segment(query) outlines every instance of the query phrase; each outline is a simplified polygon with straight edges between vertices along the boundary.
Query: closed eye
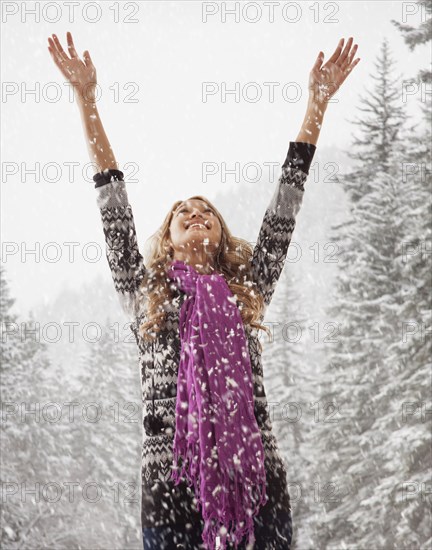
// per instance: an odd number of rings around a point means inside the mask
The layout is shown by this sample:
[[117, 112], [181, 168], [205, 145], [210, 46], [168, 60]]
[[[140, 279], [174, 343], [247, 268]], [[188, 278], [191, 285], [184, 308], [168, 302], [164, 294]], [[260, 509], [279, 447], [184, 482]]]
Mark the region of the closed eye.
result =
[[[203, 211], [205, 212], [209, 212], [213, 214], [214, 214], [213, 210], [209, 208], [208, 208]], [[187, 213], [188, 209], [186, 208], [181, 208], [183, 209], [179, 210], [178, 214], [186, 211]]]

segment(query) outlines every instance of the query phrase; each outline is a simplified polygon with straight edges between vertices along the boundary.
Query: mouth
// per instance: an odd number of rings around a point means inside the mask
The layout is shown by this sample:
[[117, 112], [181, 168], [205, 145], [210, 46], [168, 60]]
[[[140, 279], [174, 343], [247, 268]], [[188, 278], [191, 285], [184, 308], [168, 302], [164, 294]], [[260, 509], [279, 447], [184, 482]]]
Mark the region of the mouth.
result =
[[193, 223], [186, 227], [187, 230], [194, 229], [208, 230], [209, 229], [205, 224], [196, 222], [198, 223]]

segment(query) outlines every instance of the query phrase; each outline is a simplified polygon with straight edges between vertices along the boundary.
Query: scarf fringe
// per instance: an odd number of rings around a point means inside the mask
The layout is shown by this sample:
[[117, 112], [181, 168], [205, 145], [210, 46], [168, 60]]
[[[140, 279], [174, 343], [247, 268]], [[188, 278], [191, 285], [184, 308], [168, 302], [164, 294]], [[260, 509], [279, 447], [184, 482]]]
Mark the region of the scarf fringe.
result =
[[[250, 483], [245, 484], [245, 480], [239, 471], [235, 473], [235, 479], [232, 479], [225, 471], [223, 485], [229, 487], [229, 491], [222, 496], [221, 509], [226, 511], [224, 519], [217, 516], [204, 517], [205, 521], [205, 526], [203, 532], [203, 540], [209, 549], [214, 550], [216, 541], [216, 537], [220, 537], [220, 549], [225, 550], [228, 537], [229, 537], [236, 549], [246, 534], [248, 536], [248, 543], [255, 540], [254, 533], [254, 517], [258, 512], [261, 506], [266, 504], [268, 500], [266, 492], [266, 481], [265, 472], [261, 479], [257, 479], [257, 484], [253, 488]], [[226, 533], [220, 533], [221, 527], [225, 527]], [[249, 513], [245, 510], [249, 509]]]
[[[176, 486], [185, 478], [189, 486], [194, 485], [195, 494], [199, 494], [199, 474], [197, 475], [199, 471], [199, 447], [197, 442], [181, 440], [181, 442], [174, 445], [173, 462], [175, 464], [175, 468], [172, 473], [172, 478], [174, 481]], [[178, 462], [181, 458], [182, 462], [179, 470]]]
[[[225, 550], [228, 536], [236, 548], [243, 538], [248, 534], [248, 543], [254, 541], [254, 517], [262, 506], [268, 502], [268, 497], [266, 491], [266, 475], [260, 475], [253, 488], [249, 475], [245, 475], [236, 470], [233, 479], [229, 472], [222, 472], [222, 487], [230, 487], [221, 497], [220, 507], [214, 512], [209, 514], [204, 510], [200, 492], [200, 477], [198, 472], [199, 464], [199, 445], [195, 442], [188, 442], [186, 451], [183, 444], [178, 446], [174, 449], [174, 463], [177, 468], [173, 470], [172, 477], [176, 486], [184, 478], [189, 486], [193, 485], [198, 508], [201, 512], [204, 522], [204, 529], [202, 535], [203, 540], [208, 550], [215, 550], [216, 537], [220, 537], [220, 549]], [[178, 466], [179, 457], [183, 460], [180, 470]], [[225, 532], [221, 533], [221, 527], [225, 527]], [[249, 513], [245, 510], [249, 509]]]

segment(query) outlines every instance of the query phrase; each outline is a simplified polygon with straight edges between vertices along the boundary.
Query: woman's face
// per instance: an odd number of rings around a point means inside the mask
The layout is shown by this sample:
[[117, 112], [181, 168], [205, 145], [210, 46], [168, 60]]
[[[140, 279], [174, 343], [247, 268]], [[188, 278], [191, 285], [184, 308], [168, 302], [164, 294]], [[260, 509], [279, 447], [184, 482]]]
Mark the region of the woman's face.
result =
[[213, 255], [217, 249], [221, 239], [222, 233], [222, 228], [217, 216], [210, 206], [202, 200], [196, 199], [190, 199], [181, 203], [174, 212], [170, 226], [170, 241], [174, 251], [180, 253], [181, 256], [189, 253], [193, 255], [204, 253]]

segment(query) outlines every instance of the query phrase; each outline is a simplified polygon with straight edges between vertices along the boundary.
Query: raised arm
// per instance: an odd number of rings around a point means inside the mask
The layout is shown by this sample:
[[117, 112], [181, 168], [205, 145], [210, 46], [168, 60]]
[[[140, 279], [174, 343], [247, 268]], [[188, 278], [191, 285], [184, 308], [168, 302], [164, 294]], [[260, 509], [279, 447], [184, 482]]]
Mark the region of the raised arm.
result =
[[83, 51], [83, 61], [79, 58], [74, 45], [71, 33], [67, 32], [68, 55], [64, 50], [58, 38], [55, 34], [48, 38], [48, 49], [54, 62], [63, 76], [73, 86], [75, 101], [78, 106], [81, 115], [86, 143], [91, 162], [95, 163], [97, 171], [113, 168], [117, 170], [117, 163], [102, 124], [96, 102], [96, 94], [97, 78], [96, 69], [87, 50]]
[[324, 54], [320, 51], [309, 77], [309, 96], [306, 113], [296, 142], [291, 142], [286, 159], [282, 166], [282, 172], [270, 203], [266, 210], [252, 257], [252, 277], [264, 299], [265, 305], [269, 306], [284, 265], [296, 222], [296, 218], [302, 204], [304, 189], [322, 125], [324, 115], [330, 100], [360, 59], [353, 60], [357, 45], [351, 49], [353, 40], [351, 36], [343, 50], [344, 39], [341, 39], [330, 59], [323, 65]]
[[101, 215], [106, 245], [106, 255], [118, 297], [123, 310], [131, 321], [135, 321], [139, 314], [138, 290], [146, 271], [142, 255], [139, 250], [132, 209], [130, 205], [122, 172], [115, 170], [107, 170], [94, 176], [97, 188], [97, 202]]
[[296, 223], [296, 218], [302, 203], [304, 191], [304, 184], [308, 176], [310, 166], [316, 149], [315, 145], [303, 142], [290, 142], [288, 153], [285, 161], [282, 166], [282, 173], [278, 181], [277, 187], [265, 212], [253, 253], [251, 267], [252, 279], [256, 284], [266, 306], [270, 304], [278, 280], [281, 274]]
[[96, 71], [87, 49], [83, 55], [83, 61], [77, 56], [71, 33], [67, 32], [67, 39], [69, 55], [65, 53], [56, 35], [48, 39], [50, 54], [62, 74], [73, 86], [75, 99], [79, 109], [90, 159], [96, 165], [94, 178], [97, 195], [97, 202], [100, 212], [106, 245], [106, 254], [117, 294], [122, 308], [131, 320], [135, 320], [137, 315], [137, 292], [145, 272], [143, 258], [139, 252], [132, 210], [128, 198], [123, 174], [119, 169], [101, 120], [96, 103]]

